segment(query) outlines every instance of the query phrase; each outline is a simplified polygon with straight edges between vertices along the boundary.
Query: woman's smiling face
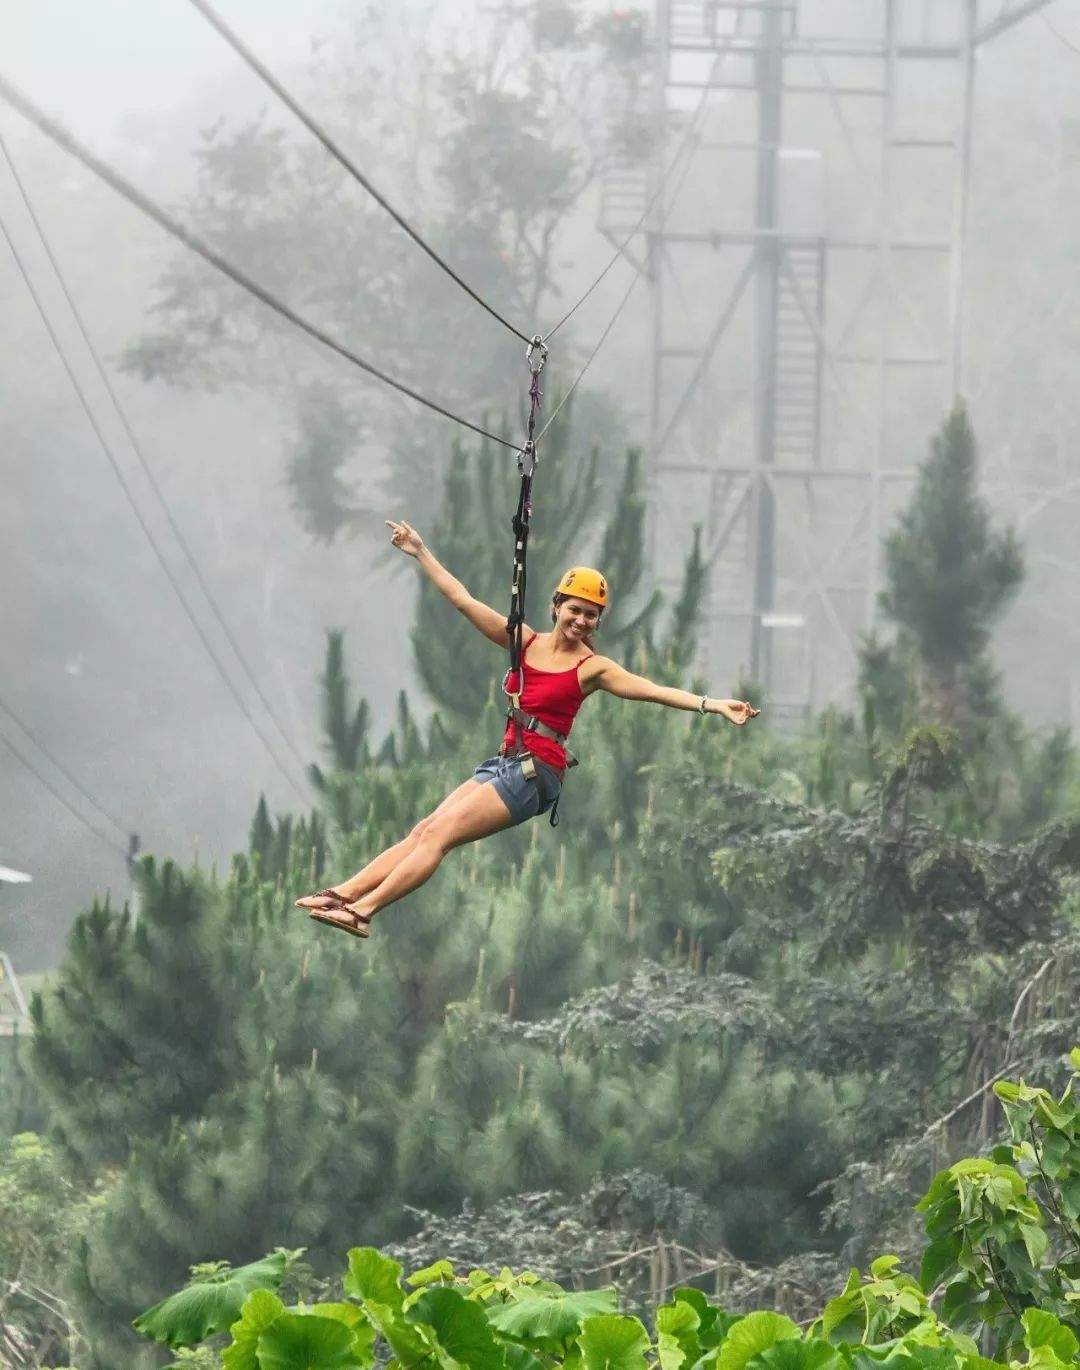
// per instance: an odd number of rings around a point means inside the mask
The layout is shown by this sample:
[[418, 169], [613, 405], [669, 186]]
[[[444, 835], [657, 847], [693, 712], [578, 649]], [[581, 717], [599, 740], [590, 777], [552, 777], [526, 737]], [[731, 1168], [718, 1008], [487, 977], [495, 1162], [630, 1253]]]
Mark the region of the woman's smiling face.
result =
[[556, 626], [564, 635], [573, 640], [577, 640], [594, 631], [599, 623], [601, 611], [599, 606], [589, 601], [568, 596], [556, 608]]

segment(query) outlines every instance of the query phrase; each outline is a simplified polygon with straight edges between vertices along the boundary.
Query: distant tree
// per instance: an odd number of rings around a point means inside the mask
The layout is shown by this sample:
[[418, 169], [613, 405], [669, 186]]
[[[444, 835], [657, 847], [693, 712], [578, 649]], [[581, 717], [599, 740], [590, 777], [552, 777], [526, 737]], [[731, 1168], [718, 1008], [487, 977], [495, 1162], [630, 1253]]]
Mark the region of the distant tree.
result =
[[967, 706], [977, 705], [986, 670], [985, 654], [994, 624], [1019, 587], [1023, 576], [1022, 554], [1013, 531], [993, 532], [990, 511], [977, 489], [977, 449], [967, 409], [958, 404], [932, 442], [931, 454], [921, 467], [912, 500], [885, 542], [886, 587], [880, 599], [885, 615], [909, 637], [917, 654], [927, 705], [939, 723], [958, 725]]
[[[316, 47], [310, 71], [286, 77], [299, 96], [448, 261], [523, 332], [543, 331], [569, 302], [557, 280], [571, 250], [562, 232], [597, 173], [616, 97], [606, 78], [648, 69], [636, 11], [617, 21], [591, 21], [578, 4], [530, 0], [524, 7], [433, 38], [423, 6], [368, 7], [354, 30]], [[521, 346], [444, 275], [305, 132], [287, 133], [264, 116], [239, 126], [220, 119], [204, 131], [187, 216], [211, 243], [288, 301], [423, 391], [474, 415], [524, 393]], [[443, 472], [446, 424], [410, 407], [377, 383], [364, 382], [359, 391], [331, 379], [327, 360], [302, 351], [293, 329], [202, 264], [179, 255], [163, 276], [153, 320], [125, 353], [124, 367], [145, 378], [215, 389], [228, 382], [274, 393], [297, 415], [285, 460], [298, 520], [312, 536], [327, 540], [361, 525], [371, 494], [349, 480], [349, 461], [393, 452], [382, 483], [423, 522], [430, 516]], [[573, 357], [572, 324], [558, 342], [562, 358]]]

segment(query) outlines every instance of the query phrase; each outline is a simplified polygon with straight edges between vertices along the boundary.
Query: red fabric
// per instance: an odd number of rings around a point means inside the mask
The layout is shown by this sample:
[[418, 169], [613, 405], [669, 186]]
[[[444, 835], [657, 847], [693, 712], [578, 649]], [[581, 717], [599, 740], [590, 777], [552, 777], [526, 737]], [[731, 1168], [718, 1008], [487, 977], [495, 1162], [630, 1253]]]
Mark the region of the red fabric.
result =
[[[568, 735], [584, 698], [578, 678], [579, 667], [594, 653], [582, 658], [575, 666], [564, 671], [552, 672], [531, 667], [526, 660], [527, 649], [538, 636], [534, 633], [522, 652], [522, 666], [524, 681], [520, 704], [525, 713], [536, 716], [542, 723], [564, 735]], [[566, 751], [561, 745], [526, 728], [522, 733], [521, 740], [524, 746], [540, 760], [561, 770], [566, 767]], [[519, 731], [513, 723], [508, 721], [504, 739], [504, 746], [514, 745]]]

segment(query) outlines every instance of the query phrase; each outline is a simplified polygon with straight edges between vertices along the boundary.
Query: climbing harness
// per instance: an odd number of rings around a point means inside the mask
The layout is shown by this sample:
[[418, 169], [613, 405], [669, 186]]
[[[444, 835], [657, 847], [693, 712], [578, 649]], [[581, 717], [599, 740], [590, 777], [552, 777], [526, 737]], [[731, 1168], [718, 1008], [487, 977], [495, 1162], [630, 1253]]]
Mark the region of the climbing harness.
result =
[[577, 759], [566, 749], [567, 735], [561, 733], [543, 722], [535, 715], [530, 715], [516, 706], [511, 706], [507, 711], [507, 717], [515, 724], [519, 735], [527, 730], [535, 733], [558, 744], [566, 754], [565, 770], [569, 770], [578, 764]]

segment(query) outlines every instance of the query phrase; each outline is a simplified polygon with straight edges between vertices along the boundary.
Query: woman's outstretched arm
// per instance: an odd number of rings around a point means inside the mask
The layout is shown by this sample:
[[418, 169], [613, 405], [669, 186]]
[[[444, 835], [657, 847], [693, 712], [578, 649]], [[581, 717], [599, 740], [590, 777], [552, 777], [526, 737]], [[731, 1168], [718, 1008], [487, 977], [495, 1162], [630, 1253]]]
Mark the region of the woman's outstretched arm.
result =
[[760, 712], [744, 701], [704, 697], [676, 687], [665, 686], [633, 673], [608, 658], [595, 657], [583, 673], [583, 685], [604, 690], [620, 698], [637, 701], [658, 703], [669, 707], [721, 715], [737, 726], [742, 726]]
[[416, 530], [406, 523], [385, 520], [391, 531], [391, 541], [394, 546], [417, 560], [422, 570], [438, 591], [480, 631], [494, 643], [504, 649], [509, 646], [505, 617], [472, 595], [464, 584], [444, 567], [425, 544]]

